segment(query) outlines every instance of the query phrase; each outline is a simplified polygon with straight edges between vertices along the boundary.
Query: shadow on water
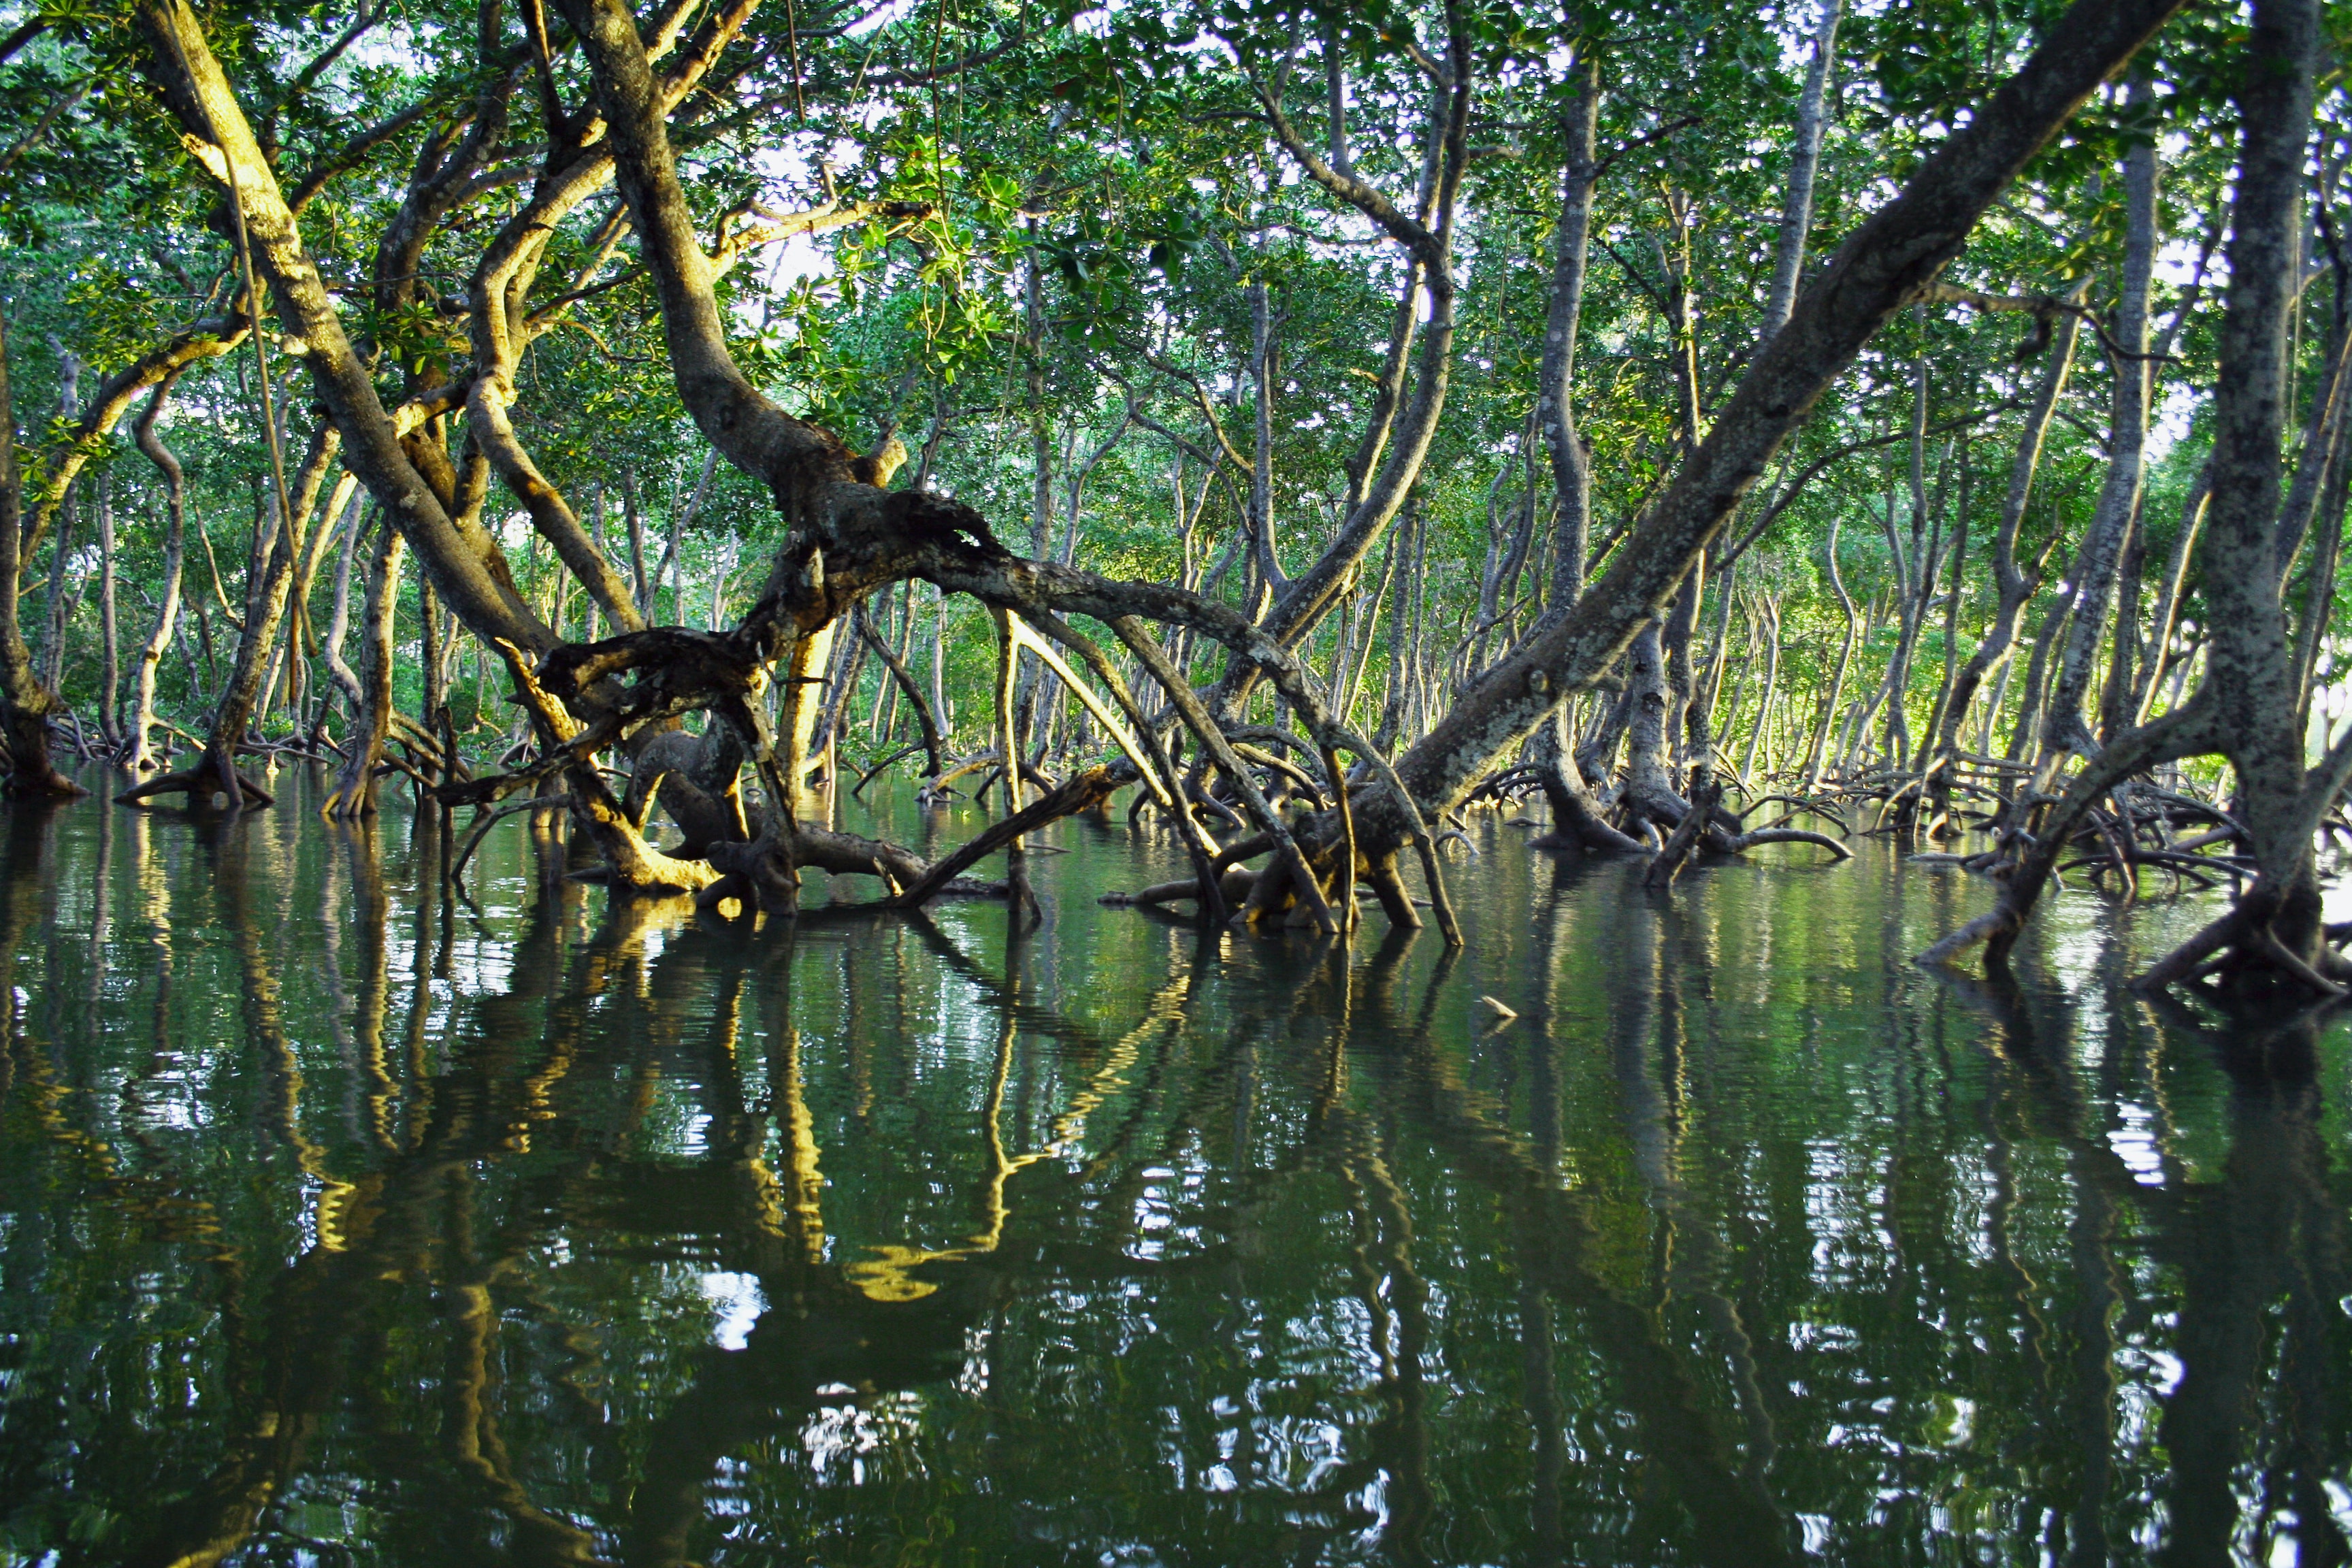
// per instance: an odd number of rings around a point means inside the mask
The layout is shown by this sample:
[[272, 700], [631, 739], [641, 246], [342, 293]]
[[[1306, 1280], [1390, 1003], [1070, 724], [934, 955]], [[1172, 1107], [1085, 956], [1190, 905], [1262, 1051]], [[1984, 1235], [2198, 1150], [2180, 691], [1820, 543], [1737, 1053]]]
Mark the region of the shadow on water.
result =
[[561, 817], [524, 814], [495, 827], [453, 886], [464, 827], [431, 812], [322, 828], [297, 776], [266, 813], [12, 812], [0, 826], [0, 1562], [76, 1563], [2345, 1563], [2348, 1552], [2345, 1029], [2333, 1014], [2221, 1018], [2124, 991], [2132, 960], [2201, 914], [2063, 900], [2002, 982], [1926, 976], [1905, 960], [1965, 891], [1890, 858], [1705, 868], [1653, 895], [1632, 867], [1538, 858], [1489, 825], [1461, 875], [1468, 951], [1373, 926], [1351, 952], [1304, 937], [1246, 939], [1095, 901], [1181, 861], [1173, 845], [1086, 821], [1063, 825], [1032, 856], [1035, 916], [975, 902], [894, 918], [812, 906], [798, 928], [623, 905], [567, 880]]

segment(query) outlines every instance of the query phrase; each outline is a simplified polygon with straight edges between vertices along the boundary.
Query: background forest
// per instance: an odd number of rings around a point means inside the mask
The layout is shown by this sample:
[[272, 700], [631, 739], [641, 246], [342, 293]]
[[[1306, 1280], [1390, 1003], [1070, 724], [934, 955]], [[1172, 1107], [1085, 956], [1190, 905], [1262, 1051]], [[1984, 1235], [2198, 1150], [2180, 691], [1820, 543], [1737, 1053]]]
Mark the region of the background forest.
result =
[[[2028, 844], [2099, 845], [2109, 884], [2306, 886], [2229, 806], [2239, 743], [2117, 747], [2194, 706], [2241, 557], [2200, 537], [2218, 497], [2217, 414], [2232, 382], [2229, 324], [2257, 241], [2282, 237], [2284, 498], [2252, 500], [2282, 540], [2275, 588], [2299, 771], [2329, 740], [2352, 279], [2341, 237], [2347, 135], [2330, 14], [2031, 4], [1608, 7], [696, 4], [674, 0], [635, 20], [615, 5], [183, 5], [20, 7], [0, 55], [0, 285], [20, 483], [12, 784], [42, 785], [34, 743], [113, 762], [140, 794], [264, 799], [276, 758], [320, 758], [343, 773], [334, 810], [367, 810], [384, 773], [480, 808], [562, 775], [614, 879], [789, 904], [793, 866], [875, 871], [902, 898], [940, 868], [826, 837], [834, 795], [895, 764], [939, 792], [988, 784], [1010, 734], [1038, 812], [1085, 809], [1119, 783], [1183, 791], [1198, 881], [1151, 892], [1329, 924], [1362, 870], [1393, 918], [1412, 919], [1395, 855], [1478, 800], [1549, 795], [1551, 842], [1680, 855], [1889, 826], [2004, 874]], [[1903, 283], [1681, 552], [1654, 541], [1708, 454], [1752, 426], [1739, 401], [1853, 258], [1838, 247], [2017, 107], [1992, 96], [2105, 27], [2122, 42], [2071, 66], [2091, 95], [2017, 130], [2021, 175], [1985, 178], [1957, 260]], [[1007, 558], [1184, 593], [1164, 604], [1067, 586], [1064, 612], [1160, 624], [1056, 658], [976, 580]], [[798, 489], [726, 447], [709, 348], [839, 473]], [[885, 514], [965, 566], [842, 568], [829, 483], [951, 502]], [[1567, 679], [1512, 662], [1588, 632], [1572, 607], [1651, 572]], [[2242, 73], [2267, 25], [2303, 54], [2289, 101], [2260, 120]], [[2240, 167], [2266, 127], [2296, 163], [2267, 231]], [[2288, 936], [2292, 970], [2332, 987], [2315, 916]], [[637, 841], [653, 795], [686, 834], [680, 860]], [[1351, 734], [1363, 853], [1328, 782]], [[679, 676], [725, 641], [752, 676]], [[635, 771], [603, 805], [586, 756]], [[362, 393], [398, 447], [354, 436]], [[718, 333], [698, 345], [679, 323], [698, 297]], [[1144, 693], [1082, 706], [1070, 683]], [[2083, 816], [2044, 818], [2072, 778]], [[1213, 877], [1271, 849], [1272, 874]]]

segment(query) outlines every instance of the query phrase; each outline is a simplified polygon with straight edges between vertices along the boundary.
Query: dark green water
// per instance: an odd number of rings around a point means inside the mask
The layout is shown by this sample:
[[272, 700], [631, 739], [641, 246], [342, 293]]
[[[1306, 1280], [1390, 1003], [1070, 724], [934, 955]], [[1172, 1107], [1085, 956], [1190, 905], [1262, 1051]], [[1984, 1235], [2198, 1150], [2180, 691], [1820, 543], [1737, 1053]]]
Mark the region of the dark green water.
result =
[[0, 993], [15, 995], [0, 1084], [0, 1559], [11, 1563], [2342, 1563], [2352, 1508], [2347, 1037], [2325, 1021], [2217, 1028], [2152, 1010], [2116, 984], [2200, 910], [2112, 914], [2076, 896], [2040, 925], [2011, 990], [1954, 986], [1906, 962], [1984, 890], [1870, 848], [1839, 868], [1800, 847], [1691, 875], [1669, 900], [1643, 894], [1634, 868], [1548, 861], [1491, 817], [1454, 877], [1472, 945], [1450, 960], [1432, 932], [1337, 955], [1307, 940], [1213, 936], [1094, 899], [1168, 873], [1168, 848], [1115, 827], [1066, 823], [1036, 864], [1045, 924], [1012, 941], [1001, 904], [747, 931], [667, 910], [620, 918], [560, 870], [523, 818], [500, 826], [467, 877], [478, 911], [436, 896], [442, 847], [401, 811], [371, 834], [326, 829], [290, 774], [275, 809], [226, 824], [86, 805], [0, 824]]

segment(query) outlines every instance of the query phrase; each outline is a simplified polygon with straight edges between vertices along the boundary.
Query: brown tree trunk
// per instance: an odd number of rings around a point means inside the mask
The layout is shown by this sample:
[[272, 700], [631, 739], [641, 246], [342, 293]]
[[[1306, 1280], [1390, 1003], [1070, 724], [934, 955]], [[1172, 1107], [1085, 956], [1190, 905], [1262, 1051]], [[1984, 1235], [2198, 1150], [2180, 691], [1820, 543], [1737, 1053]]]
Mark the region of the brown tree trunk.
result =
[[141, 0], [135, 18], [146, 47], [140, 60], [199, 164], [236, 204], [249, 239], [253, 263], [289, 335], [303, 341], [312, 386], [344, 443], [343, 459], [418, 550], [420, 563], [478, 637], [506, 639], [536, 655], [557, 641], [523, 602], [495, 540], [481, 521], [478, 495], [469, 510], [455, 488], [443, 489], [418, 464], [433, 465], [432, 442], [406, 443], [377, 392], [371, 365], [352, 346], [336, 304], [310, 258], [276, 177], [187, 0]]

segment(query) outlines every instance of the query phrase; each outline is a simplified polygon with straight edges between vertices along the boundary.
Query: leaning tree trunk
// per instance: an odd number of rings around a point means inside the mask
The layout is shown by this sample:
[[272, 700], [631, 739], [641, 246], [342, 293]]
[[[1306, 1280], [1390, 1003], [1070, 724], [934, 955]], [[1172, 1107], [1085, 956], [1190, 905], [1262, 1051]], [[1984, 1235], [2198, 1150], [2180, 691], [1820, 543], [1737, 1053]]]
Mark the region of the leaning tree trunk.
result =
[[335, 300], [306, 249], [275, 170], [260, 147], [193, 8], [184, 0], [140, 0], [134, 14], [144, 45], [139, 62], [183, 133], [184, 144], [224, 195], [233, 195], [249, 242], [253, 268], [271, 297], [282, 328], [304, 343], [311, 387], [343, 442], [343, 460], [406, 536], [446, 598], [485, 640], [504, 638], [535, 656], [558, 641], [524, 603], [481, 512], [480, 497], [444, 492], [417, 465], [432, 461], [428, 441], [411, 450], [377, 390], [371, 364], [352, 344]]
[[1769, 340], [1787, 322], [1797, 295], [1812, 215], [1812, 197], [1827, 118], [1825, 107], [1829, 80], [1834, 69], [1836, 34], [1843, 10], [1843, 0], [1823, 0], [1821, 18], [1813, 40], [1813, 55], [1800, 100], [1788, 181], [1777, 242], [1775, 267], [1759, 333], [1759, 343]]
[[[67, 440], [54, 444], [28, 483], [16, 468], [13, 439], [6, 449], [5, 504], [21, 521], [0, 544], [0, 561], [8, 580], [0, 589], [0, 745], [10, 766], [9, 792], [42, 795], [79, 795], [82, 790], [58, 774], [47, 757], [51, 717], [65, 710], [55, 691], [42, 683], [33, 670], [28, 651], [20, 670], [11, 647], [24, 646], [20, 592], [24, 569], [45, 538], [75, 479], [136, 398], [201, 360], [228, 353], [244, 342], [252, 326], [242, 295], [225, 316], [198, 320], [136, 357], [110, 376], [84, 406]], [[4, 364], [0, 366], [0, 416], [8, 414]]]
[[[1075, 612], [1133, 627], [1138, 614], [1207, 632], [1264, 669], [1320, 743], [1347, 746], [1376, 767], [1390, 787], [1364, 803], [1361, 859], [1378, 868], [1408, 839], [1422, 847], [1435, 898], [1437, 868], [1419, 802], [1453, 806], [1571, 689], [1588, 689], [1620, 654], [1639, 624], [1657, 613], [1812, 403], [1879, 326], [1931, 285], [1982, 212], [2090, 92], [2177, 8], [2169, 0], [2081, 0], [2011, 81], [1939, 147], [1905, 190], [1864, 224], [1801, 300], [1789, 324], [1757, 358], [1730, 405], [1600, 582], [1559, 626], [1532, 638], [1476, 681], [1407, 760], [1412, 772], [1399, 779], [1367, 742], [1334, 728], [1318, 691], [1290, 648], [1217, 605], [1162, 586], [1126, 583], [1010, 555], [970, 509], [919, 492], [886, 495], [857, 479], [850, 449], [768, 402], [734, 364], [693, 215], [676, 177], [661, 96], [634, 18], [622, 0], [563, 0], [614, 143], [616, 176], [660, 300], [665, 340], [685, 405], [728, 458], [772, 487], [791, 527], [758, 616], [730, 637], [761, 644], [789, 669], [806, 634], [832, 624], [855, 600], [910, 572], [1032, 618]], [[776, 800], [789, 794], [765, 739], [756, 752]], [[625, 639], [629, 657], [667, 661], [651, 637]], [[1466, 23], [1454, 11], [1455, 58], [1468, 61]], [[1456, 72], [1466, 113], [1467, 71]], [[1176, 677], [1170, 696], [1190, 695]]]
[[2210, 496], [2211, 472], [2210, 462], [2200, 475], [2183, 506], [2180, 521], [2149, 627], [2147, 657], [2143, 662], [2127, 721], [2133, 727], [2146, 722], [2149, 717], [2159, 682], [2173, 664], [2170, 647], [2189, 564], [2201, 531]]
[[[1349, 461], [1349, 507], [1333, 539], [1314, 563], [1293, 578], [1280, 579], [1269, 533], [1262, 530], [1261, 574], [1270, 566], [1276, 597], [1262, 621], [1266, 632], [1284, 648], [1298, 648], [1344, 597], [1344, 590], [1412, 492], [1442, 420], [1453, 367], [1457, 285], [1451, 252], [1459, 195], [1473, 153], [1468, 141], [1475, 85], [1465, 37], [1456, 39], [1449, 79], [1433, 88], [1422, 147], [1422, 178], [1416, 214], [1407, 215], [1357, 173], [1345, 150], [1346, 90], [1338, 70], [1328, 73], [1332, 137], [1329, 162], [1311, 149], [1273, 98], [1265, 101], [1276, 139], [1310, 179], [1361, 213], [1406, 251], [1403, 280], [1388, 353], [1365, 430]], [[1261, 672], [1254, 663], [1231, 658], [1210, 700], [1214, 711], [1237, 720]], [[1410, 403], [1404, 401], [1407, 359], [1413, 359]], [[1447, 8], [1449, 32], [1462, 21], [1458, 7]], [[1251, 510], [1271, 514], [1271, 491]], [[1426, 321], [1415, 322], [1416, 300], [1426, 304]], [[1263, 332], [1254, 331], [1255, 345], [1271, 352]], [[1261, 399], [1263, 414], [1270, 416], [1270, 400]]]

